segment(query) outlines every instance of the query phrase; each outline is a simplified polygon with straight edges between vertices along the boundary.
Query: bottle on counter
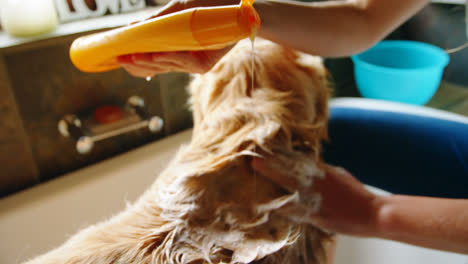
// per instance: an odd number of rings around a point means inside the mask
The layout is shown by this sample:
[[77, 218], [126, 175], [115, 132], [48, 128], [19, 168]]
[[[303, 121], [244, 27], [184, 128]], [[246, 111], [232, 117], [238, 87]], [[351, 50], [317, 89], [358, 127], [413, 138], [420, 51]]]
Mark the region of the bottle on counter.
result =
[[57, 15], [53, 0], [3, 0], [2, 2], [0, 18], [3, 29], [12, 36], [25, 37], [34, 36], [52, 31], [57, 26], [58, 22]]

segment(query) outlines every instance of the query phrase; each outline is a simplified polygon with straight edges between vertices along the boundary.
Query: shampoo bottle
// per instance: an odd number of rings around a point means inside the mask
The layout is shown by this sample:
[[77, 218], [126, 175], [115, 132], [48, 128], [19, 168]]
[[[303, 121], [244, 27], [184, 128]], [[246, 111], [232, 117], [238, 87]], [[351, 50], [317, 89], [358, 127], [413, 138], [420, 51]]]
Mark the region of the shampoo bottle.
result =
[[256, 33], [260, 24], [260, 19], [252, 5], [253, 0], [244, 0], [238, 5], [215, 7], [203, 7], [189, 9], [144, 21], [131, 25], [104, 32], [81, 37], [74, 41], [70, 49], [70, 58], [74, 65], [83, 72], [101, 72], [119, 68], [115, 58], [121, 55], [137, 53], [154, 52], [187, 51], [218, 49], [228, 46], [244, 38], [251, 37]]

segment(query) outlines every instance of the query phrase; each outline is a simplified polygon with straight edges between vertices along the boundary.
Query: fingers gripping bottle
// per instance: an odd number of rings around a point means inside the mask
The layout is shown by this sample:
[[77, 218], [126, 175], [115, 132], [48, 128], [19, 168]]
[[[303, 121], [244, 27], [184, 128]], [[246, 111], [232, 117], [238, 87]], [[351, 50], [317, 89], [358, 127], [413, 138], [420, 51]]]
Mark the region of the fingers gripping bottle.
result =
[[86, 72], [102, 72], [112, 70], [120, 67], [116, 62], [116, 58], [121, 55], [136, 53], [155, 52], [188, 51], [219, 49], [225, 47], [245, 38], [255, 35], [260, 25], [260, 18], [252, 5], [254, 0], [244, 0], [238, 5], [234, 5], [215, 7], [206, 7], [194, 8], [139, 22], [135, 24], [111, 30], [82, 37], [75, 40], [70, 49], [70, 59], [79, 70]]

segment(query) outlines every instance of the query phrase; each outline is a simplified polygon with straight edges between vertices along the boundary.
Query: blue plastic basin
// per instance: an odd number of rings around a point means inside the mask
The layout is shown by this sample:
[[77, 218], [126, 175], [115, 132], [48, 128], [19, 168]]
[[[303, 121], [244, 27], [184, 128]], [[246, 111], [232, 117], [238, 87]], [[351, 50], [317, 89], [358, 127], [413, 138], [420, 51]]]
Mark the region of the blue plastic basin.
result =
[[436, 92], [440, 84], [444, 69], [450, 61], [448, 54], [443, 50], [435, 46], [425, 43], [413, 41], [383, 41], [368, 50], [351, 58], [354, 63], [354, 74], [358, 89], [362, 96], [369, 98], [380, 99], [420, 105], [427, 103]]

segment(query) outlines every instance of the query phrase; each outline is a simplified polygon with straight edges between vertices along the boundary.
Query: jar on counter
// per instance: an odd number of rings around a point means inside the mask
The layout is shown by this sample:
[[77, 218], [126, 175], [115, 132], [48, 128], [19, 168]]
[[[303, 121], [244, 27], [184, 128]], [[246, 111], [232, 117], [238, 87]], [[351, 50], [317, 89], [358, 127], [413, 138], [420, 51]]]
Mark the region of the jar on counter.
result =
[[53, 0], [3, 0], [2, 4], [0, 17], [2, 26], [5, 31], [11, 35], [19, 37], [26, 37], [46, 33], [52, 30], [57, 26], [58, 22], [56, 11]]

